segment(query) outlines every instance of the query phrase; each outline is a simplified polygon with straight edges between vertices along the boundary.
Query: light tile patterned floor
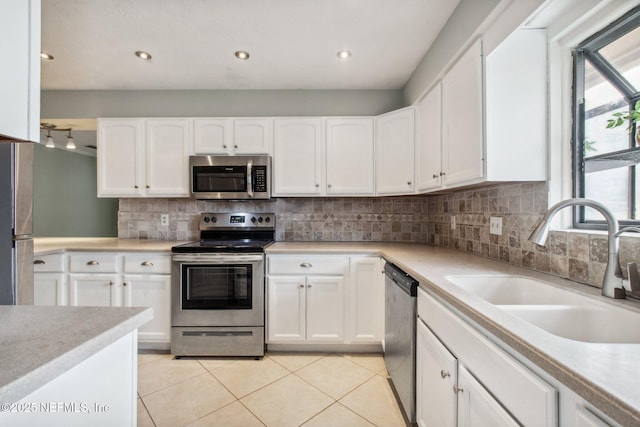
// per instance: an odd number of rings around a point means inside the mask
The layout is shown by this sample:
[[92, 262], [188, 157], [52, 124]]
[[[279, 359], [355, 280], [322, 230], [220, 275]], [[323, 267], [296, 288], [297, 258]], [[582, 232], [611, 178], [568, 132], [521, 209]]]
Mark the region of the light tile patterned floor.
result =
[[404, 427], [405, 423], [388, 381], [382, 355], [283, 353], [271, 353], [258, 361], [249, 358], [231, 359], [211, 358], [174, 360], [172, 356], [164, 354], [140, 354], [138, 358], [138, 426], [241, 427], [263, 426], [348, 427]]

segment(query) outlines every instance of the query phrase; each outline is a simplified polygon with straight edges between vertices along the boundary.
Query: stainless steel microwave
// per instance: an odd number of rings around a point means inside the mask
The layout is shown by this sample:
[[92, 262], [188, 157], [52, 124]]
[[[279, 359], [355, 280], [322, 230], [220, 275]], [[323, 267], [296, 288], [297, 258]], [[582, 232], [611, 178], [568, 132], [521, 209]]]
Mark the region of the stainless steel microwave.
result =
[[199, 199], [239, 200], [246, 199], [270, 199], [271, 171], [271, 158], [267, 155], [241, 156], [242, 155], [230, 156], [214, 155], [210, 156], [190, 156], [191, 190], [192, 197]]

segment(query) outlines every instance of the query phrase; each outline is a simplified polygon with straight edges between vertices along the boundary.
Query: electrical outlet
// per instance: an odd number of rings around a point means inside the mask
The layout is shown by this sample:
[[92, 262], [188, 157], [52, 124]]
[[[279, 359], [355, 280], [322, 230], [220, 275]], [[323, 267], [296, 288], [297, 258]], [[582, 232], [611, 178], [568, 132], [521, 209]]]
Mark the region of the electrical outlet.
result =
[[161, 226], [168, 226], [169, 224], [169, 214], [161, 214], [160, 218], [160, 222]]
[[450, 226], [451, 230], [455, 230], [456, 228], [456, 219], [455, 215], [452, 215], [451, 218], [451, 224]]
[[490, 234], [498, 235], [502, 235], [502, 217], [490, 217]]

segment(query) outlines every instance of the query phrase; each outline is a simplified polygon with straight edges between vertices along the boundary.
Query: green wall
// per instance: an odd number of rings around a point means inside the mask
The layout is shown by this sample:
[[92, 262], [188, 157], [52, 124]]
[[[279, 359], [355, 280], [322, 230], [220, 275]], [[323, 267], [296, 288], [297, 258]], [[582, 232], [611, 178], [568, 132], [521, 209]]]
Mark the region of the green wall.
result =
[[86, 156], [58, 149], [50, 149], [35, 143], [34, 158], [34, 210], [33, 221], [35, 237], [117, 237], [117, 221], [118, 199], [97, 199], [96, 194], [97, 177], [95, 157]]

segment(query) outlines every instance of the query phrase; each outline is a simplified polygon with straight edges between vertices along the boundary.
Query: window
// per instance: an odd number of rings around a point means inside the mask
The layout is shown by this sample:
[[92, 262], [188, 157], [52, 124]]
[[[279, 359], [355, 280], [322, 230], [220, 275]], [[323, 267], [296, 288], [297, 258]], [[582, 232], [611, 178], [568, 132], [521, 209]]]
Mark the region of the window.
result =
[[[640, 101], [640, 7], [639, 6], [583, 42], [573, 52], [574, 71], [573, 82], [573, 145], [574, 197], [584, 197], [596, 200], [607, 206], [622, 223], [640, 223], [640, 131], [636, 133], [636, 123], [628, 117]], [[596, 211], [578, 206], [574, 212], [574, 227], [579, 228], [606, 228], [603, 219]], [[609, 119], [624, 118], [618, 126], [608, 127]]]

